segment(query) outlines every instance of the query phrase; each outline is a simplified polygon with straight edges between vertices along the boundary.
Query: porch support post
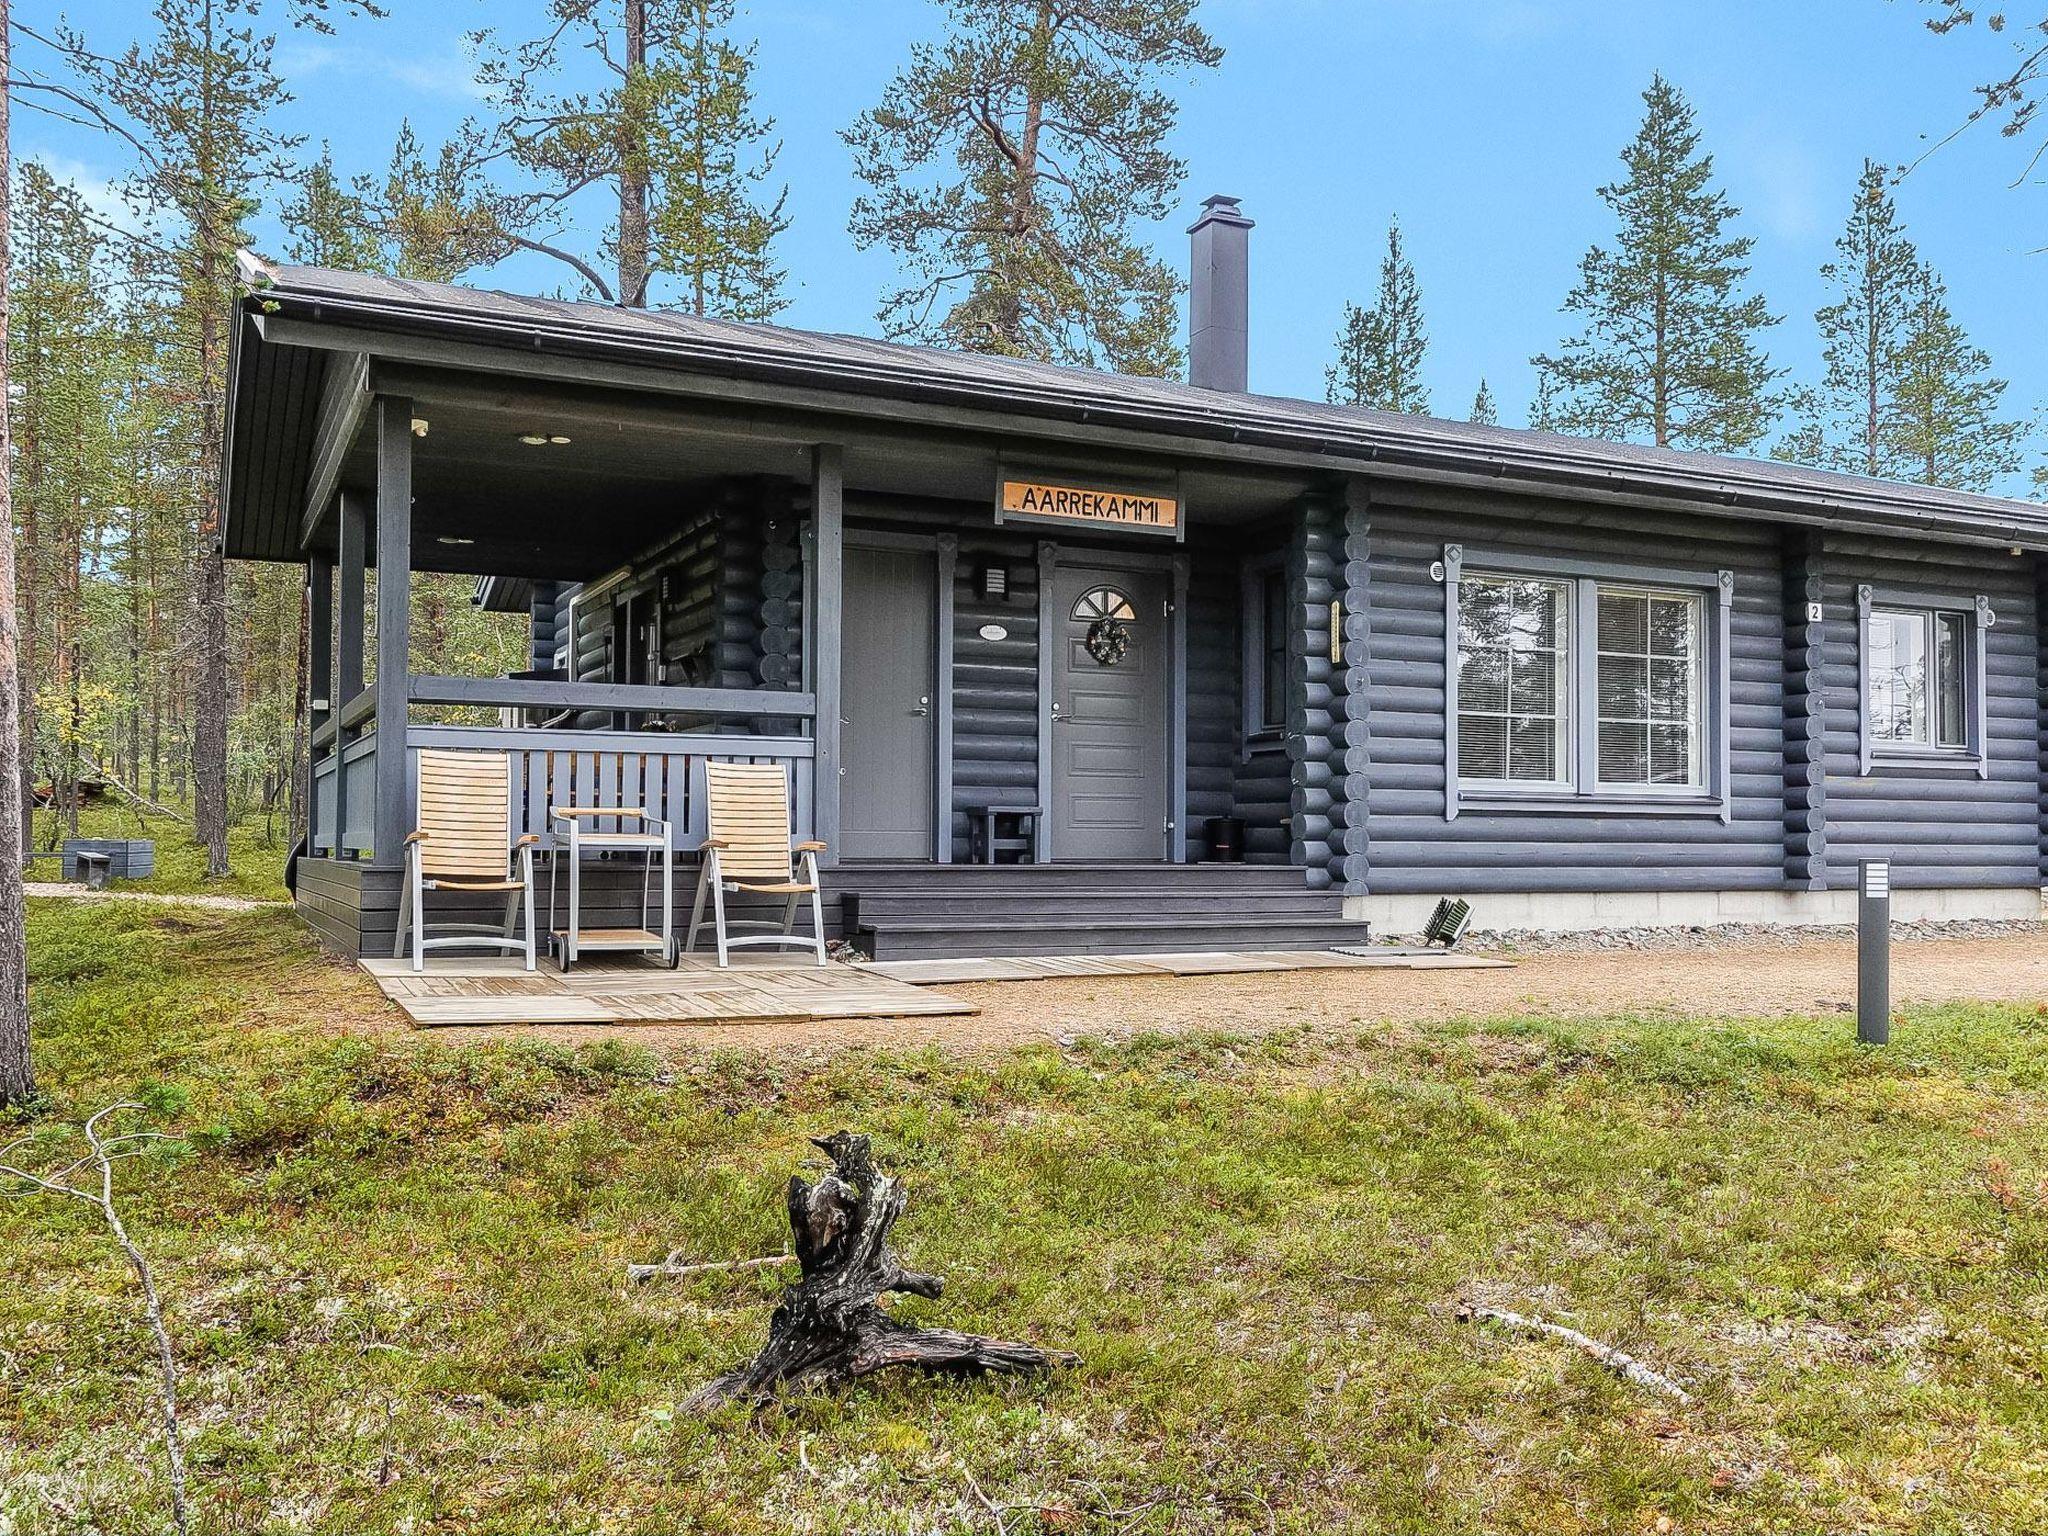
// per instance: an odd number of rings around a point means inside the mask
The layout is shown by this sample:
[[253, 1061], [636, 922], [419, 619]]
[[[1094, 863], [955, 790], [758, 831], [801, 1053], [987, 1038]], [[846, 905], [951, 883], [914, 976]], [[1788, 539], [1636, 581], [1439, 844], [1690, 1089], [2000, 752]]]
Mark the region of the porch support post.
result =
[[1037, 544], [1037, 689], [1036, 796], [1039, 814], [1034, 817], [1034, 862], [1042, 864], [1051, 861], [1050, 825], [1052, 805], [1054, 691], [1054, 651], [1057, 620], [1052, 602], [1057, 561], [1057, 545], [1045, 539]]
[[[366, 641], [366, 567], [369, 503], [359, 491], [343, 491], [339, 498], [338, 533], [338, 584], [336, 622], [338, 646], [332, 703], [336, 712], [363, 691]], [[332, 857], [339, 859], [356, 856], [346, 847], [348, 796], [347, 732], [337, 731], [334, 747]]]
[[317, 855], [320, 828], [317, 767], [322, 750], [314, 743], [314, 735], [333, 715], [335, 704], [333, 696], [333, 561], [326, 554], [309, 554], [306, 567], [307, 676], [306, 681], [307, 717], [304, 723], [307, 743], [302, 789], [307, 855]]
[[1371, 482], [1352, 476], [1345, 485], [1341, 633], [1343, 722], [1342, 737], [1343, 829], [1333, 874], [1340, 877], [1346, 895], [1367, 895], [1370, 881], [1370, 831], [1369, 804], [1372, 738], [1369, 705], [1372, 644], [1370, 586], [1372, 547], [1372, 517]]
[[376, 402], [377, 615], [377, 664], [375, 708], [377, 750], [372, 843], [376, 862], [388, 866], [399, 864], [401, 846], [411, 827], [407, 737], [409, 673], [409, 612], [412, 516], [412, 403], [408, 397], [380, 396]]
[[818, 444], [813, 448], [812, 479], [814, 550], [812, 590], [808, 595], [813, 614], [809, 650], [812, 661], [816, 714], [814, 722], [815, 837], [828, 845], [819, 862], [831, 866], [839, 861], [842, 690], [843, 520], [844, 504], [843, 449], [839, 444]]
[[334, 567], [331, 557], [318, 553], [308, 556], [306, 578], [308, 590], [308, 679], [308, 731], [316, 730], [331, 717], [337, 702], [333, 697]]
[[935, 744], [934, 800], [934, 857], [938, 863], [952, 863], [953, 847], [954, 716], [953, 699], [955, 596], [958, 562], [958, 535], [944, 532], [935, 538], [936, 593], [933, 712]]
[[1170, 635], [1171, 681], [1169, 700], [1168, 829], [1167, 856], [1171, 864], [1187, 863], [1188, 773], [1188, 653], [1187, 613], [1190, 566], [1186, 553], [1176, 553], [1172, 559]]
[[362, 692], [366, 638], [366, 582], [365, 573], [369, 506], [359, 492], [345, 491], [340, 496], [339, 531], [339, 587], [336, 620], [339, 648], [334, 705], [337, 709]]

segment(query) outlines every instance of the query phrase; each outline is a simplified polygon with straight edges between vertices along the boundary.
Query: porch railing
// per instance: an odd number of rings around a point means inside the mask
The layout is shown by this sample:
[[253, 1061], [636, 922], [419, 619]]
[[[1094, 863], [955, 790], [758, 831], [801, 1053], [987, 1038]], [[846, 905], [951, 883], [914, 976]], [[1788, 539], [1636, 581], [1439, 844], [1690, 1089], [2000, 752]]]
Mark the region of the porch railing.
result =
[[800, 837], [811, 837], [816, 825], [816, 743], [806, 731], [816, 712], [813, 695], [794, 692], [415, 676], [408, 679], [408, 705], [477, 706], [557, 712], [609, 712], [637, 719], [664, 714], [787, 722], [785, 731], [629, 731], [417, 723], [407, 724], [407, 799], [389, 828], [380, 828], [376, 790], [378, 753], [373, 684], [313, 732], [311, 846], [315, 854], [391, 858], [411, 825], [410, 798], [417, 752], [433, 748], [503, 752], [510, 762], [512, 793], [509, 837], [534, 834], [553, 847], [551, 806], [634, 807], [672, 823], [679, 852], [698, 848], [707, 834], [703, 764], [713, 761], [785, 763], [789, 768], [792, 826]]

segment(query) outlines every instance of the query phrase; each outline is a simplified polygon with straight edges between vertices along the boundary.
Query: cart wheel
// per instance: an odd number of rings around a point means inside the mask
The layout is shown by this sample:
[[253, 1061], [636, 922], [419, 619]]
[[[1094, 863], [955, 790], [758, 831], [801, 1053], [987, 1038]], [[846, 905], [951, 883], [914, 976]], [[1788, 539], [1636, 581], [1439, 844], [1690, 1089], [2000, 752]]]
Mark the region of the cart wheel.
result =
[[667, 942], [666, 948], [668, 969], [675, 970], [679, 968], [682, 951], [680, 940], [671, 937]]

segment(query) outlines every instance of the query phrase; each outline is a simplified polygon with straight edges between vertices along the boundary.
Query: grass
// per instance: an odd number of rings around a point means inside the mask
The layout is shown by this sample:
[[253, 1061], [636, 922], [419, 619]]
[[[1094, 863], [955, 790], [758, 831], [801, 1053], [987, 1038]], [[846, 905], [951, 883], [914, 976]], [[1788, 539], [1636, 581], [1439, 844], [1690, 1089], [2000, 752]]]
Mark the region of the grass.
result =
[[[192, 840], [189, 825], [109, 799], [80, 808], [79, 836], [112, 839], [152, 838], [156, 844], [156, 871], [150, 880], [116, 882], [117, 889], [176, 894], [217, 894], [268, 900], [289, 899], [282, 882], [289, 836], [283, 816], [247, 815], [231, 825], [229, 833], [230, 874], [224, 879], [206, 878], [204, 849]], [[45, 810], [35, 817], [34, 846], [38, 851], [52, 846], [53, 815]], [[52, 881], [61, 877], [57, 859], [39, 859], [31, 868], [30, 879]], [[63, 834], [59, 831], [54, 845], [61, 847]]]
[[[30, 933], [46, 1134], [117, 1096], [139, 1097], [180, 1148], [121, 1168], [129, 1224], [157, 1259], [183, 1359], [201, 1529], [231, 1532], [936, 1532], [1012, 1532], [2023, 1531], [2048, 1526], [2048, 1017], [2003, 1006], [1907, 1011], [1884, 1053], [1856, 1049], [1840, 1020], [1493, 1022], [1029, 1049], [976, 1060], [855, 1053], [824, 1059], [652, 1054], [613, 1034], [572, 1050], [520, 1039], [456, 1048], [419, 1035], [333, 1027], [364, 995], [349, 972], [318, 957], [287, 914], [36, 903]], [[865, 1128], [910, 1184], [904, 1256], [948, 1278], [946, 1298], [901, 1312], [1078, 1349], [1086, 1364], [1047, 1382], [892, 1381], [694, 1424], [673, 1405], [759, 1343], [776, 1282], [756, 1273], [628, 1288], [622, 1265], [676, 1249], [705, 1260], [777, 1251], [782, 1182], [806, 1161], [806, 1134]], [[0, 1202], [0, 1532], [161, 1531], [167, 1518], [136, 1297], [110, 1245], [78, 1209]], [[1674, 1410], [1567, 1349], [1458, 1322], [1462, 1297], [1566, 1319], [1689, 1383], [1694, 1404]]]

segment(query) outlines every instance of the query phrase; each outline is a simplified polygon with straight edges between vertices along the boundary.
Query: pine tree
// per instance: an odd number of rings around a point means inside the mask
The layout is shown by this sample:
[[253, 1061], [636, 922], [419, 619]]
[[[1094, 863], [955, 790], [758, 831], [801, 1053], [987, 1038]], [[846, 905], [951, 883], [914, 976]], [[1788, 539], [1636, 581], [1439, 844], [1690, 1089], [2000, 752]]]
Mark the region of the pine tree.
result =
[[875, 106], [844, 133], [867, 191], [855, 203], [849, 227], [860, 247], [885, 246], [914, 274], [909, 285], [887, 296], [879, 313], [889, 335], [974, 351], [1164, 376], [1180, 372], [1178, 275], [1133, 238], [1132, 224], [1165, 217], [1184, 177], [1184, 164], [1165, 147], [1178, 115], [1167, 81], [1218, 64], [1222, 54], [1194, 19], [1196, 0], [948, 0], [952, 31], [941, 44], [919, 46]]
[[323, 142], [320, 158], [299, 172], [293, 192], [279, 208], [279, 218], [286, 231], [285, 256], [295, 263], [346, 270], [374, 270], [378, 263], [378, 246], [370, 215], [361, 198], [337, 177], [330, 147]]
[[[782, 193], [767, 193], [778, 148], [766, 143], [774, 125], [755, 116], [752, 103], [753, 50], [729, 41], [735, 0], [551, 0], [544, 34], [508, 47], [487, 30], [474, 35], [482, 60], [478, 74], [498, 117], [488, 133], [467, 126], [443, 160], [444, 191], [453, 204], [488, 201], [504, 251], [524, 248], [569, 264], [598, 297], [627, 306], [648, 305], [658, 276], [679, 280], [686, 305], [698, 310], [764, 320], [785, 306], [769, 247], [786, 226]], [[614, 210], [596, 252], [574, 249], [565, 232], [585, 191], [601, 187], [610, 192]], [[538, 185], [504, 192], [485, 187], [482, 168], [507, 161]], [[571, 77], [575, 59], [593, 55], [603, 62], [604, 88], [590, 91]]]
[[[20, 734], [22, 685], [18, 664], [18, 619], [10, 421], [14, 379], [9, 364], [8, 312], [0, 303], [0, 1105], [26, 1105], [37, 1093], [32, 1067], [23, 878], [25, 863], [25, 805]], [[10, 108], [13, 91], [0, 89], [0, 294], [11, 282], [11, 203]], [[0, 0], [0, 79], [12, 83], [10, 50], [12, 29], [9, 0]]]
[[1775, 322], [1762, 295], [1742, 296], [1753, 241], [1726, 232], [1739, 212], [1713, 184], [1713, 159], [1702, 152], [1694, 112], [1682, 95], [1659, 75], [1644, 94], [1647, 111], [1637, 136], [1622, 154], [1627, 179], [1599, 189], [1619, 223], [1616, 247], [1591, 249], [1582, 260], [1580, 281], [1562, 307], [1585, 325], [1555, 353], [1531, 359], [1551, 389], [1554, 426], [1566, 432], [1714, 451], [1740, 451], [1755, 443], [1772, 423], [1774, 374], [1758, 336]]
[[1873, 476], [1899, 478], [1899, 469], [1889, 452], [1890, 426], [1898, 410], [1898, 369], [1920, 262], [1899, 221], [1885, 171], [1866, 159], [1848, 222], [1836, 242], [1836, 258], [1823, 266], [1820, 274], [1837, 297], [1814, 315], [1823, 340], [1824, 376], [1819, 387], [1797, 391], [1792, 402], [1799, 425], [1775, 451], [1780, 458]]
[[[261, 185], [277, 174], [298, 141], [275, 127], [269, 113], [288, 98], [273, 65], [275, 37], [256, 30], [265, 0], [154, 0], [154, 36], [113, 55], [96, 51], [78, 31], [61, 24], [46, 41], [76, 82], [63, 89], [65, 100], [127, 145], [135, 159], [124, 188], [135, 203], [167, 227], [144, 245], [157, 259], [151, 278], [171, 294], [169, 358], [186, 408], [166, 434], [161, 466], [188, 486], [194, 569], [191, 597], [196, 674], [190, 681], [193, 820], [212, 877], [228, 873], [230, 663], [230, 593], [222, 543], [217, 454], [226, 393], [227, 321], [235, 290], [234, 259]], [[295, 20], [323, 28], [326, 0], [292, 0], [285, 8]]]
[[1482, 376], [1468, 420], [1472, 423], [1484, 425], [1497, 425], [1499, 421], [1497, 404], [1487, 380]]
[[1989, 355], [1971, 343], [1949, 308], [1945, 286], [1929, 266], [1918, 267], [1911, 288], [1904, 335], [1897, 353], [1897, 410], [1885, 428], [1885, 451], [1910, 479], [1955, 490], [1984, 491], [2020, 468], [2026, 424], [1998, 417], [2008, 381], [1991, 376]]
[[1431, 396], [1420, 378], [1428, 346], [1416, 273], [1404, 250], [1399, 222], [1390, 225], [1376, 300], [1370, 310], [1348, 305], [1338, 344], [1338, 361], [1326, 372], [1327, 398], [1333, 402], [1392, 412], [1429, 414]]
[[682, 306], [695, 314], [754, 321], [771, 320], [789, 303], [781, 291], [787, 274], [773, 263], [771, 244], [788, 225], [785, 188], [769, 199], [767, 188], [781, 146], [765, 144], [775, 125], [753, 112], [754, 45], [738, 46], [728, 36], [735, 12], [734, 0], [692, 0], [663, 79], [678, 99], [679, 115], [661, 119], [654, 208], [650, 233], [654, 265], [678, 279]]

